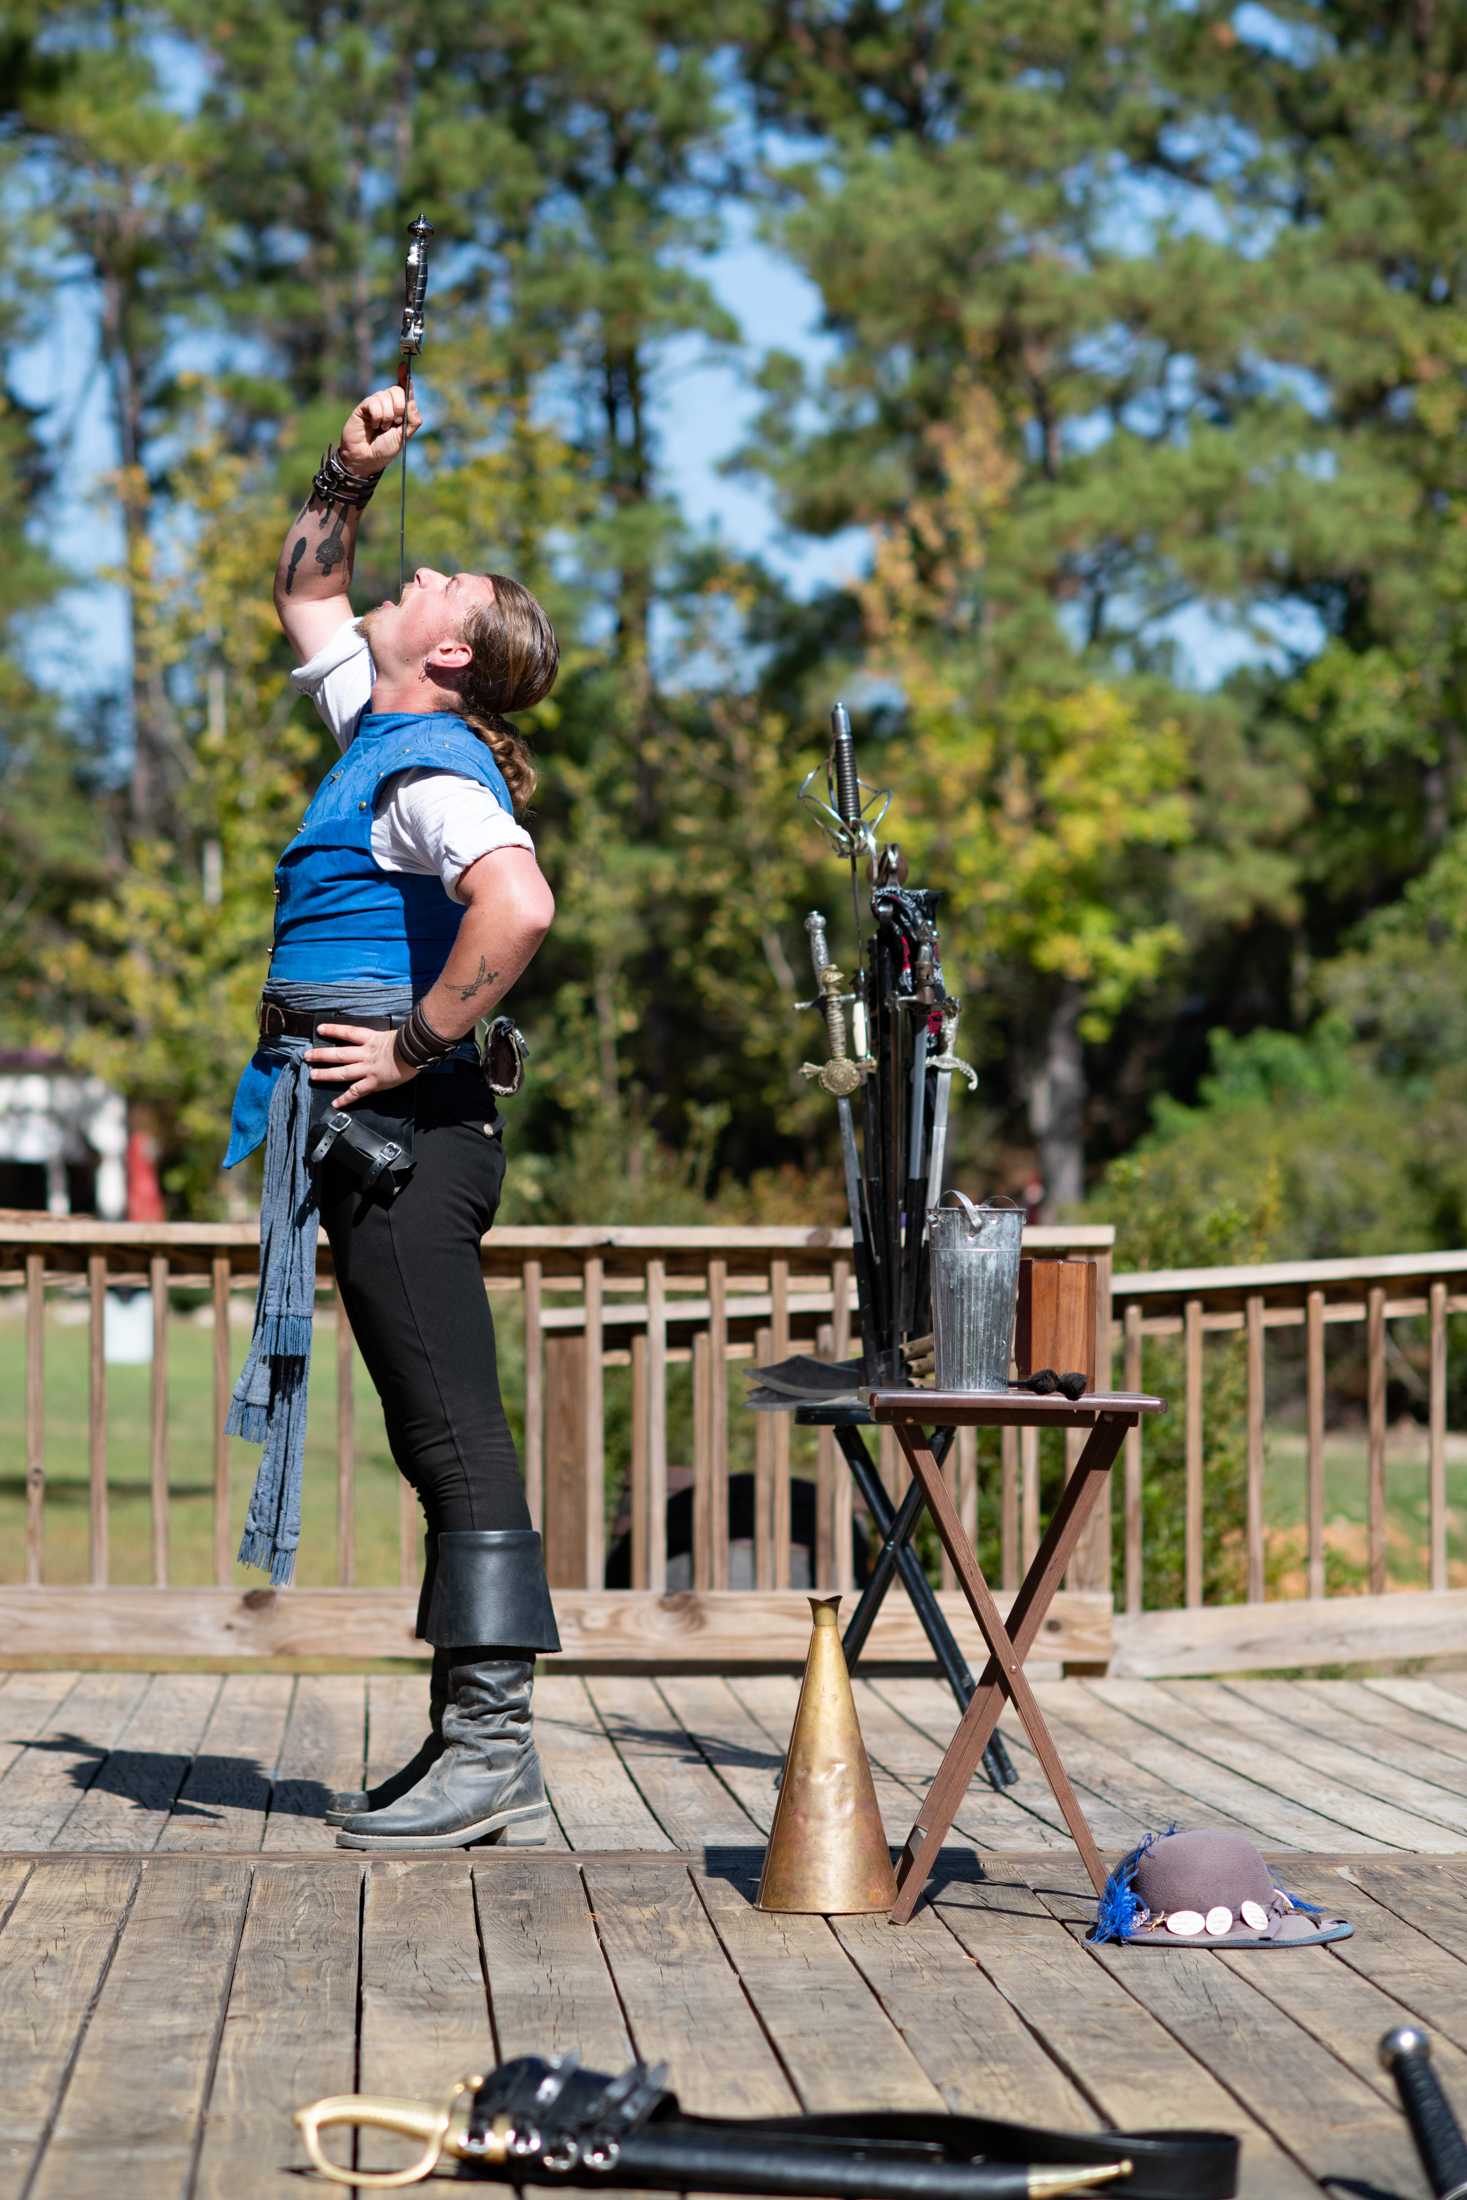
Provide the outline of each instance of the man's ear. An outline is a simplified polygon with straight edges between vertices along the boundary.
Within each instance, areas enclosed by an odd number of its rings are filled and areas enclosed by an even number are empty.
[[[428,652],[424,660],[425,668],[448,671],[460,671],[472,661],[473,650],[466,639],[456,636],[448,636],[436,643]]]

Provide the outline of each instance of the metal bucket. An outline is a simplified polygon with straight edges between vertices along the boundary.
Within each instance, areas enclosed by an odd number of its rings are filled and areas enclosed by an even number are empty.
[[[935,1347],[935,1380],[938,1390],[979,1393],[1008,1391],[1025,1211],[1017,1206],[978,1206],[959,1191],[950,1191],[928,1217]]]

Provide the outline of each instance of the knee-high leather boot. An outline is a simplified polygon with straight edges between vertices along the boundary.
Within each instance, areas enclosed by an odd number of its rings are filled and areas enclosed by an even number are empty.
[[[413,1787],[443,1751],[442,1720],[448,1693],[448,1670],[445,1652],[435,1649],[430,1674],[428,1734],[408,1763],[373,1788],[331,1792],[323,1815],[326,1824],[339,1827],[350,1817],[383,1808]],[[420,1640],[428,1640],[427,1623],[436,1581],[436,1533],[426,1532],[424,1568],[414,1632]]]
[[[475,1843],[543,1839],[550,1815],[530,1722],[535,1652],[559,1648],[538,1533],[517,1530],[444,1533],[438,1537],[436,1575],[425,1631],[446,1658],[447,1676],[442,1753],[410,1790],[385,1807],[347,1818],[338,1834],[338,1846],[376,1850],[464,1847]]]

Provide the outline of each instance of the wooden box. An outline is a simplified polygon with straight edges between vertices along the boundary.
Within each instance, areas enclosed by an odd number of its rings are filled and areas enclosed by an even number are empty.
[[[1014,1356],[1019,1380],[1047,1367],[1061,1375],[1075,1370],[1085,1373],[1088,1388],[1096,1384],[1097,1262],[1083,1259],[1028,1257],[1021,1260],[1015,1328]]]

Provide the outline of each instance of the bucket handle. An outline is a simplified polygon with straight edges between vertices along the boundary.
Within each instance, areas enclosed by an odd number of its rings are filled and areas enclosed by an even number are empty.
[[[944,1193],[938,1203],[939,1208],[954,1200],[958,1202],[966,1216],[970,1227],[976,1230],[982,1227],[982,1211],[965,1193],[954,1187]],[[1019,1211],[1019,1202],[1000,1194],[987,1204],[988,1211],[999,1210]]]

